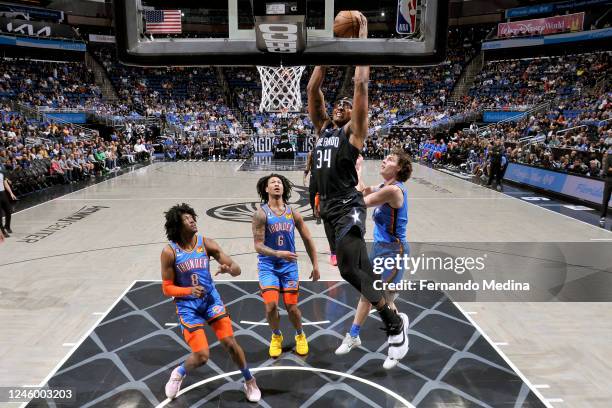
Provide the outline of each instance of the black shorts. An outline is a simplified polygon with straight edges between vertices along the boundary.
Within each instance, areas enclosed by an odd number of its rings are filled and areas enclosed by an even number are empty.
[[[320,208],[321,216],[324,220],[330,224],[334,230],[336,242],[343,238],[354,226],[359,229],[362,239],[366,231],[365,225],[367,212],[362,193],[355,190],[344,195],[325,200],[321,200]]]

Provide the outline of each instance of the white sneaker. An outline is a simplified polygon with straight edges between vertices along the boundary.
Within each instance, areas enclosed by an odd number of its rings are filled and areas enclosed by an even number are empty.
[[[404,313],[399,313],[398,316],[402,319],[403,323],[403,328],[402,332],[396,335],[390,335],[388,338],[388,358],[399,361],[407,354],[409,346],[408,330],[409,328],[409,320],[408,316]]]
[[[399,361],[393,358],[389,357],[387,357],[384,362],[383,364],[383,368],[387,370],[389,370],[395,367],[399,362]]]
[[[185,376],[181,376],[178,372],[179,367],[176,367],[172,372],[170,378],[165,386],[165,393],[167,397],[171,400],[175,398],[179,391],[183,380]]]
[[[255,378],[253,378],[249,381],[246,381],[243,386],[244,391],[247,399],[250,402],[259,402],[261,398],[261,392],[257,386]]]
[[[361,346],[361,341],[359,336],[353,337],[349,334],[351,333],[347,333],[341,344],[335,351],[335,355],[344,355],[350,352],[354,348]]]

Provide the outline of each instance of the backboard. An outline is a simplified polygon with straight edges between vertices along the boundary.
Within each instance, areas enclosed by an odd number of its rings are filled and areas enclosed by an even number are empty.
[[[225,66],[282,65],[385,65],[410,66],[435,64],[444,61],[448,20],[448,0],[376,0],[219,0],[204,2],[173,0],[114,0],[115,23],[119,58],[124,64],[144,66],[186,66],[209,65]],[[368,39],[334,38],[333,25],[335,16],[342,10],[360,10],[368,20]],[[262,35],[277,39],[278,33],[266,33],[267,27],[288,27],[293,39],[297,34],[297,42],[279,50],[262,48]],[[170,27],[171,34],[159,32],[159,24],[168,10],[180,14],[180,24]]]

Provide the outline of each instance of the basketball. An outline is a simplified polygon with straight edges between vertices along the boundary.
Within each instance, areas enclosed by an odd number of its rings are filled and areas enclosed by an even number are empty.
[[[346,38],[357,38],[359,35],[360,19],[359,17],[361,13],[356,10],[346,10],[339,12],[335,18],[333,29],[335,37]]]

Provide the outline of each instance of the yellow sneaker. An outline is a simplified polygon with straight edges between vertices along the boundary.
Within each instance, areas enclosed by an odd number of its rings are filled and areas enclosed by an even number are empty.
[[[307,339],[304,333],[295,336],[296,346],[296,353],[303,356],[308,354],[309,350],[308,343]]]
[[[269,355],[274,358],[280,356],[282,352],[282,346],[283,338],[282,334],[278,335],[272,334],[272,336],[269,349]]]

